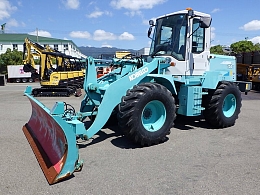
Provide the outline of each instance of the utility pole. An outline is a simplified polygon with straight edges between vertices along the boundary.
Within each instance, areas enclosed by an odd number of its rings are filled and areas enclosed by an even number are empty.
[[[37,43],[39,43],[38,38],[38,28],[36,28],[36,33],[37,39]]]

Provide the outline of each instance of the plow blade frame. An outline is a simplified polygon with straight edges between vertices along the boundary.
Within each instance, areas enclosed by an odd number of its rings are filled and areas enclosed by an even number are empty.
[[[55,115],[39,101],[30,95],[25,93],[25,95],[29,98],[32,108],[32,114],[29,122],[24,125],[22,129],[33,151],[44,174],[49,184],[53,184],[59,181],[69,177],[73,174],[73,172],[78,170],[82,167],[82,163],[78,161],[78,148],[76,144],[76,136],[68,123],[62,119],[60,115]]]

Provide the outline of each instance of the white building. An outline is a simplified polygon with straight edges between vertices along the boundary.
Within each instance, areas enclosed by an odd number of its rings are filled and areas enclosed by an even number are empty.
[[[27,37],[31,40],[38,43],[43,46],[48,45],[54,49],[71,56],[79,58],[86,58],[86,56],[80,52],[80,51],[76,45],[72,40],[68,40],[60,39],[45,37],[37,36],[26,34],[8,34],[2,33],[4,34],[0,34],[0,54],[5,53],[8,47],[12,50],[16,49],[19,51],[23,51],[23,45],[26,37]]]
[[[137,51],[137,55],[149,55],[150,49],[151,48],[146,47],[144,48],[143,48]]]

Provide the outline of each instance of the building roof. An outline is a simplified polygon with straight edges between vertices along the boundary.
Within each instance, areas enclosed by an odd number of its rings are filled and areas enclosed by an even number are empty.
[[[56,44],[71,43],[77,47],[75,43],[71,40],[67,40],[54,38],[38,36],[38,37],[34,35],[24,34],[15,34],[7,33],[4,33],[0,34],[0,43],[10,42],[17,43],[24,42],[25,38],[27,37],[33,41],[37,42],[37,38],[38,40],[38,41],[41,45],[41,41],[43,43],[53,44]]]

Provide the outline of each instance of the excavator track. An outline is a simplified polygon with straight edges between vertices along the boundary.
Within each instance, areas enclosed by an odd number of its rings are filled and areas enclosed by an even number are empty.
[[[50,96],[54,97],[58,97],[62,96],[64,97],[68,97],[74,94],[75,94],[76,90],[76,88],[75,87],[59,88],[43,87],[39,88],[36,88],[32,90],[32,93],[34,97],[39,96],[50,97]]]

